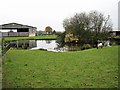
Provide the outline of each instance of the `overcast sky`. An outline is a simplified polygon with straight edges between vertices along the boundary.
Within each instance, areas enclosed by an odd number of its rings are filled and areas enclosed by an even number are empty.
[[[111,17],[114,28],[117,29],[118,25],[118,1],[120,0],[0,0],[0,24],[4,24],[13,22],[22,24],[29,25],[37,27],[37,30],[44,30],[46,26],[50,26],[54,29],[53,30],[59,31],[63,31],[64,29],[62,24],[64,19],[70,17],[71,17],[76,13],[87,12],[87,13],[91,11],[92,10],[96,10],[104,14],[105,16],[110,15]]]

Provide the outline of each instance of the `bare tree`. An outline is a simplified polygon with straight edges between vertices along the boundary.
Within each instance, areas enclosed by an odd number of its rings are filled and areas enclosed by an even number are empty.
[[[107,32],[112,30],[112,24],[110,20],[110,16],[108,14],[108,17],[105,17],[103,14],[96,11],[93,11],[89,13],[89,17],[91,22],[91,30],[95,32],[96,33],[96,37],[100,38],[102,38],[98,36],[102,33],[105,33],[103,34],[107,33],[109,33]]]

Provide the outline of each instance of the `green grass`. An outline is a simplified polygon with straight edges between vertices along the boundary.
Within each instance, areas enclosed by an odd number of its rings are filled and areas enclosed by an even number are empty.
[[[42,36],[38,36],[26,37],[8,37],[4,38],[5,41],[9,41],[18,40],[28,39],[32,40],[37,39],[41,40],[45,39],[43,40],[50,39],[56,39],[57,36],[55,35],[46,35]]]
[[[111,47],[106,47],[102,49],[91,49],[83,51],[71,52],[51,52],[36,50],[20,50],[10,49],[3,58],[3,88],[14,88],[18,87],[26,88],[24,87],[31,88],[29,87],[36,88],[113,88],[118,87],[118,48],[120,48],[120,46],[115,46]]]

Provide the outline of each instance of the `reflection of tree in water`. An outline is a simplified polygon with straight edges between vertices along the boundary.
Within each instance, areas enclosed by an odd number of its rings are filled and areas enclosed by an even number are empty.
[[[46,40],[46,44],[50,44],[52,41],[53,40]]]
[[[69,50],[67,51],[76,51],[80,50],[80,45],[78,44],[65,44],[65,46],[63,46]]]
[[[71,43],[67,44],[60,44],[58,43],[56,48],[54,48],[55,50],[68,51],[76,51],[81,50],[81,48],[80,44]]]

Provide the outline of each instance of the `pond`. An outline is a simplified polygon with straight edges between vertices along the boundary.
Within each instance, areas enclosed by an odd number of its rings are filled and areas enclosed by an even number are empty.
[[[56,52],[59,51],[63,52],[68,50],[64,47],[59,47],[59,44],[55,42],[57,41],[55,40],[19,40],[17,41],[12,41],[4,43],[4,46],[7,46],[7,44],[11,44],[10,45],[12,48],[23,49],[35,50],[39,49],[40,50],[52,51]]]
[[[30,50],[41,49],[41,50],[44,49],[42,50],[53,51],[66,51],[65,48],[60,48],[58,43],[56,43],[56,40],[36,40],[36,46],[30,49]],[[58,47],[59,47],[59,48],[58,49]]]
[[[81,50],[81,46],[77,44],[66,45],[62,46],[55,41],[57,40],[19,40],[17,41],[12,41],[4,43],[4,46],[7,46],[7,44],[10,44],[10,47],[19,49],[23,49],[36,50],[38,49],[39,50],[51,51],[58,52],[75,51]],[[113,41],[110,41],[110,43],[113,43],[111,45],[117,42]],[[119,43],[120,45],[120,42]]]

